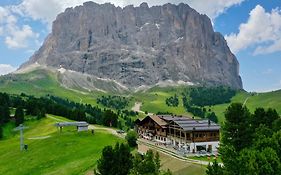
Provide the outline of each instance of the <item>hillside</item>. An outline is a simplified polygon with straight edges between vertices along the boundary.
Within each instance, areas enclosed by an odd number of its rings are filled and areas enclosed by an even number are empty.
[[[84,174],[87,170],[91,169],[95,166],[96,162],[99,157],[104,146],[109,145],[113,145],[118,141],[123,141],[112,135],[102,130],[97,129],[94,136],[90,132],[86,133],[77,133],[74,128],[64,128],[62,133],[59,133],[54,124],[54,123],[58,121],[53,118],[49,117],[39,121],[35,120],[25,122],[25,125],[29,127],[25,132],[24,130],[25,142],[29,147],[27,152],[20,152],[19,145],[19,136],[18,132],[11,131],[12,127],[8,127],[6,130],[6,139],[0,141],[0,174],[56,174]],[[62,121],[66,119],[58,118]]]
[[[100,96],[114,95],[130,97],[129,105],[125,108],[130,110],[133,106],[135,102],[141,102],[142,106],[140,107],[141,111],[146,111],[150,113],[165,112],[181,115],[185,114],[188,115],[192,115],[186,111],[182,104],[183,103],[181,94],[187,86],[163,87],[156,87],[146,90],[124,94],[125,93],[109,93],[97,91],[87,91],[84,89],[75,88],[71,89],[61,86],[59,78],[59,72],[50,71],[45,69],[37,69],[30,72],[21,74],[12,74],[0,77],[0,91],[15,94],[25,93],[30,95],[43,96],[50,94],[71,100],[76,102],[89,103],[87,104],[97,105],[101,107],[106,107],[100,104],[97,104],[97,98],[102,97]],[[252,112],[256,107],[275,108],[281,115],[281,90],[264,93],[250,93],[243,91],[239,91],[231,100],[231,102],[238,102],[243,103],[246,101],[246,105]],[[207,109],[211,108],[211,110],[215,112],[218,117],[220,122],[222,123],[224,114],[223,113],[229,104],[230,103],[212,106],[212,107],[206,106]],[[165,100],[170,97],[176,94],[179,96],[179,107],[171,107],[167,106]]]
[[[97,96],[104,93],[97,91],[90,93],[86,91],[81,91],[78,89],[72,89],[61,86],[59,79],[59,72],[55,72],[48,70],[39,68],[39,69],[32,70],[29,72],[18,74],[11,74],[4,76],[0,76],[0,92],[6,92],[12,94],[19,94],[24,93],[29,95],[40,96],[44,96],[50,94],[61,97],[69,99],[76,102],[80,102],[92,104],[96,104],[96,100]]]
[[[5,139],[0,141],[0,174],[12,175],[17,174],[92,174],[92,171],[96,164],[96,162],[100,157],[103,147],[109,145],[113,145],[117,142],[123,142],[124,140],[113,135],[106,129],[100,126],[94,126],[95,130],[95,134],[94,135],[89,132],[77,133],[75,127],[69,127],[63,128],[63,132],[60,134],[54,125],[55,122],[62,121],[68,121],[70,120],[57,116],[47,115],[47,118],[39,120],[30,120],[25,122],[25,126],[30,127],[24,131],[25,140],[25,144],[28,144],[28,151],[24,152],[20,152],[19,147],[19,133],[12,130],[15,127],[13,122],[6,124],[4,130]],[[163,169],[169,169],[173,171],[175,175],[191,175],[195,173],[199,175],[203,175],[205,171],[205,166],[184,162],[173,158],[162,153],[160,153],[160,157]]]

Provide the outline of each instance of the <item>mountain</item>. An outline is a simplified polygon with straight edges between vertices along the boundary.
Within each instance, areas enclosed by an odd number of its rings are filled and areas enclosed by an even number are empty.
[[[115,90],[133,90],[150,87],[157,85],[174,85],[178,84],[199,85],[224,85],[229,86],[235,89],[242,89],[242,83],[239,73],[239,64],[235,56],[231,52],[223,36],[219,32],[214,32],[210,19],[205,15],[200,14],[186,4],[182,3],[178,5],[168,4],[150,7],[146,3],[142,3],[139,7],[129,6],[122,8],[108,3],[99,5],[93,2],[87,2],[80,6],[66,9],[63,13],[59,14],[53,24],[51,32],[40,49],[32,56],[28,62],[21,66],[21,70],[25,69],[34,64],[50,68],[60,70],[59,80],[65,86],[70,88],[79,86],[89,90],[95,89],[104,90],[108,82],[114,83]],[[101,86],[96,86],[97,80]]]

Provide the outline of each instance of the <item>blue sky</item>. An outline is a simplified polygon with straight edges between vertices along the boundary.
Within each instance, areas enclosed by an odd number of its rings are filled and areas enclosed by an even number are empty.
[[[199,12],[208,15],[211,19],[213,23],[215,31],[221,32],[225,37],[231,50],[236,54],[240,64],[240,72],[245,90],[262,92],[281,89],[281,0],[212,0],[208,1],[204,0],[150,0],[148,5],[160,5],[168,2],[177,4],[183,2],[188,4]],[[14,70],[24,62],[39,48],[51,29],[51,25],[57,14],[65,10],[65,8],[82,4],[85,0],[0,0],[0,74],[4,74]],[[143,1],[140,0],[96,0],[97,3],[110,2],[118,6],[124,6],[130,4],[137,6]]]

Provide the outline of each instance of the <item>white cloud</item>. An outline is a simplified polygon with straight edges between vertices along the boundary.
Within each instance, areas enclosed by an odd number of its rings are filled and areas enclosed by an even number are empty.
[[[3,23],[3,22],[8,14],[7,9],[4,8],[0,6],[0,24]]]
[[[62,7],[63,6],[59,3],[64,1],[52,0],[23,0],[23,2],[14,8],[13,9],[17,12],[19,12],[27,17],[29,17],[33,19],[34,20],[41,20],[45,22],[50,23],[54,20],[57,14],[63,11]]]
[[[89,0],[22,0],[20,4],[16,5],[8,6],[4,7],[0,7],[0,35],[5,35],[5,42],[9,48],[25,48],[29,46],[29,41],[33,40],[38,44],[38,34],[34,32],[30,26],[26,25],[20,25],[18,21],[19,20],[29,19],[42,21],[42,22],[47,24],[49,30],[53,21],[59,13],[63,12],[66,8],[71,7],[78,6]],[[167,3],[171,3],[178,4],[182,2],[186,3],[201,13],[206,14],[213,20],[231,6],[239,4],[245,0],[218,0],[214,1],[196,0],[184,0],[186,1],[178,0],[151,0],[147,3],[151,6],[156,5],[161,5]],[[132,4],[136,6],[140,5],[144,1],[142,0],[101,0],[97,0],[94,2],[101,3],[110,2],[117,6],[125,7],[124,6]]]
[[[40,34],[33,32],[32,28],[28,25],[23,25],[19,24],[18,20],[18,16],[16,16],[13,12],[10,7],[5,7],[7,8],[0,7],[0,36],[4,36],[5,40],[4,41],[8,48],[16,49],[19,48],[27,48],[30,44],[32,42],[36,43]]]
[[[249,20],[245,23],[242,23],[239,28],[239,32],[237,34],[233,33],[225,37],[232,51],[236,53],[247,48],[252,47],[254,48],[254,54],[263,54],[276,52],[281,50],[281,11],[278,9],[273,9],[270,13],[266,12],[262,6],[258,5],[250,12]]]
[[[3,35],[4,31],[3,27],[0,27],[0,36]]]
[[[39,36],[38,34],[33,32],[30,26],[26,25],[25,25],[21,27],[23,28],[19,28],[18,26],[14,26],[14,27],[11,32],[10,35],[5,38],[5,42],[9,48],[26,48],[28,45],[28,41],[29,39],[33,39],[37,40],[38,36]]]
[[[41,20],[48,23],[50,25],[55,18],[57,14],[61,13],[68,7],[73,7],[82,4],[89,0],[39,0],[41,1],[35,0],[23,0],[21,4],[12,7],[13,11],[31,18],[35,20]],[[178,4],[183,2],[188,4],[199,12],[207,15],[213,20],[220,14],[226,11],[231,6],[239,4],[246,0],[218,0],[214,1],[198,0],[152,0],[148,1],[149,6],[157,5],[161,5],[167,3],[171,3]],[[102,0],[95,0],[96,3],[101,3],[110,2],[115,5],[123,7],[127,5],[131,5],[137,6],[141,4],[143,0]]]
[[[205,14],[214,20],[217,17],[221,14],[225,12],[228,8],[232,7],[232,6],[241,4],[241,3],[246,0],[218,0],[214,1],[210,0],[206,1],[207,0],[187,0],[186,2],[192,7],[198,11],[199,12]]]
[[[4,75],[12,72],[16,70],[17,68],[7,64],[0,64],[0,75]]]

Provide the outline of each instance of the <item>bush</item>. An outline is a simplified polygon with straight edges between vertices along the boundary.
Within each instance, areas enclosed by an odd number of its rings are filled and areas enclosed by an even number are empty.
[[[134,131],[132,130],[128,132],[126,136],[126,141],[127,139],[128,144],[130,147],[134,147],[137,146],[137,142],[136,144],[137,138],[137,133]]]
[[[167,98],[166,101],[167,106],[173,107],[177,107],[179,104],[179,100],[177,96],[178,95],[174,95],[174,96]]]

